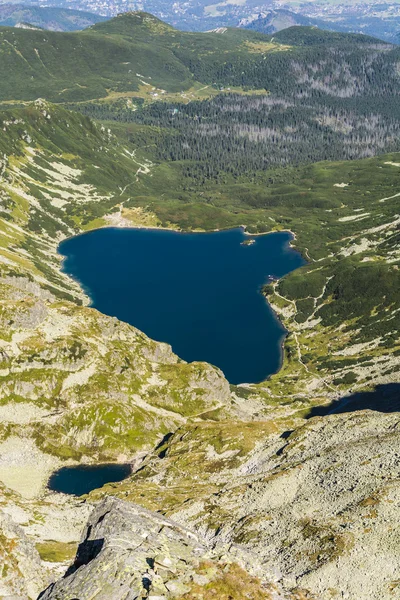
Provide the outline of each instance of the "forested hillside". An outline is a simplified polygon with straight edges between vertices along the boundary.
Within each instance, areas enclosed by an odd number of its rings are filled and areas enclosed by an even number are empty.
[[[332,88],[342,97],[354,96],[367,90],[374,94],[379,90],[397,93],[399,86],[397,68],[400,51],[387,44],[366,36],[320,32],[316,34],[312,28],[292,28],[274,37],[239,29],[225,29],[207,33],[180,32],[146,13],[127,13],[105,23],[100,23],[82,32],[62,33],[0,28],[0,77],[2,82],[0,100],[31,100],[42,96],[54,102],[77,101],[109,97],[114,94],[128,93],[155,97],[190,89],[198,83],[216,88],[235,86],[286,94],[295,93],[298,98],[312,93],[323,93]]]
[[[117,106],[113,108],[102,105],[83,105],[74,107],[93,117],[104,118],[162,128],[156,150],[158,160],[185,161],[184,170],[185,178],[211,179],[215,181],[227,181],[229,177],[256,176],[257,171],[289,165],[326,160],[352,159],[371,156],[382,151],[400,150],[400,111],[395,107],[391,110],[396,97],[378,98],[365,96],[361,99],[341,98],[330,94],[322,98],[317,93],[305,98],[276,95],[250,96],[230,94],[220,95],[213,99],[185,104],[155,103],[134,112]]]
[[[289,44],[286,51],[270,53],[262,62],[254,62],[251,68],[236,63],[213,64],[214,71],[207,70],[209,65],[201,57],[181,56],[198,79],[206,80],[212,74],[220,80],[229,80],[232,86],[218,89],[211,98],[183,103],[182,98],[172,102],[165,98],[163,102],[146,102],[144,98],[118,99],[105,102],[72,103],[67,106],[94,118],[161,128],[158,133],[156,154],[158,160],[185,161],[183,170],[189,186],[191,179],[225,181],[230,178],[253,177],[261,170],[324,160],[356,159],[399,149],[400,112],[398,105],[400,78],[398,71],[399,50],[383,44],[371,44],[368,38],[321,32],[297,27],[280,33],[279,41]],[[265,86],[266,90],[255,94],[251,89]]]

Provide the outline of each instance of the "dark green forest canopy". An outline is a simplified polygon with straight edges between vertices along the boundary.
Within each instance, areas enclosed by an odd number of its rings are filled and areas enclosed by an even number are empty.
[[[123,102],[73,104],[69,106],[92,118],[132,124],[135,134],[158,131],[156,154],[157,160],[181,163],[188,186],[192,179],[204,183],[208,180],[227,183],[231,178],[239,180],[243,177],[257,179],[259,172],[289,165],[297,165],[325,160],[353,159],[372,156],[380,152],[400,150],[400,109],[395,97],[379,97],[366,95],[359,99],[349,98],[341,99],[331,95],[302,98],[271,95],[246,96],[235,94],[224,94],[212,99],[185,104],[157,102],[133,111]],[[260,204],[254,197],[254,207]]]
[[[354,45],[357,44],[369,44],[377,42],[376,38],[367,35],[348,33],[344,33],[320,29],[313,26],[292,26],[273,34],[274,39],[286,44],[292,44],[296,46],[334,45],[341,44],[339,45],[348,44]]]

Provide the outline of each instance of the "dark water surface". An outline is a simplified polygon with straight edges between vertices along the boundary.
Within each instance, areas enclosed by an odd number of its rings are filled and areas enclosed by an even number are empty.
[[[68,467],[63,467],[51,475],[48,484],[48,488],[53,491],[73,495],[80,496],[88,493],[95,489],[100,488],[107,483],[116,482],[121,481],[130,475],[132,471],[131,465],[121,464],[105,464],[101,465],[83,465]]]
[[[206,361],[221,368],[231,383],[252,383],[261,381],[279,369],[281,360],[281,346],[285,331],[260,292],[260,288],[267,280],[268,276],[281,277],[305,263],[301,255],[289,246],[291,235],[285,232],[256,237],[256,243],[249,246],[240,244],[248,238],[241,229],[209,233],[181,233],[159,230],[104,228],[66,240],[58,249],[65,258],[63,271],[79,281],[91,298],[93,307],[108,315],[114,316],[133,325],[155,340],[171,343],[174,352],[187,361]]]

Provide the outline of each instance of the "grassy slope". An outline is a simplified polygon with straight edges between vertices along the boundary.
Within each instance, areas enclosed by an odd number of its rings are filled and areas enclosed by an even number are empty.
[[[94,32],[82,33],[60,33],[29,31],[6,28],[0,30],[0,47],[1,57],[0,76],[3,82],[1,96],[1,100],[31,100],[43,96],[54,101],[79,100],[106,96],[108,89],[129,91],[139,89],[140,79],[135,75],[143,70],[147,77],[153,77],[158,86],[166,86],[171,92],[190,87],[192,82],[191,73],[168,51],[161,57],[159,48],[114,37],[109,39]],[[167,73],[163,72],[165,61],[168,61],[169,69]]]
[[[52,101],[81,100],[107,96],[108,90],[126,92],[138,90],[143,81],[171,92],[189,89],[195,82],[189,68],[174,53],[178,46],[184,54],[189,47],[196,51],[218,56],[221,52],[233,55],[239,51],[245,55],[254,56],[242,44],[245,38],[258,38],[258,34],[235,32],[223,37],[211,34],[195,35],[176,32],[153,17],[145,17],[150,21],[142,27],[132,23],[133,16],[115,19],[108,27],[96,26],[84,32],[62,33],[20,30],[9,28],[0,28],[0,75],[2,82],[0,100],[31,100],[43,96]]]

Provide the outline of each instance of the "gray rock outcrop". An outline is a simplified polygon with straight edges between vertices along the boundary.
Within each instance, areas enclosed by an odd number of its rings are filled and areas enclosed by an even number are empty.
[[[213,548],[192,531],[161,515],[136,505],[113,498],[107,498],[96,507],[87,524],[73,565],[62,579],[52,585],[40,596],[41,600],[131,600],[146,598],[153,600],[164,600],[181,597],[194,586],[204,586],[231,564],[240,569],[237,562],[245,566],[248,559],[236,546]],[[269,591],[261,589],[259,598],[270,598]],[[258,586],[258,580],[253,577],[248,580]],[[276,600],[281,596],[275,594]]]
[[[0,511],[0,598],[7,600],[25,600],[36,597],[48,580],[46,573],[41,563],[40,557],[33,542],[29,540],[20,526],[14,522],[10,516]]]
[[[42,597],[42,600],[63,600],[75,598],[82,600],[88,600],[95,597],[99,600],[131,600],[144,597],[165,597],[169,590],[178,590],[182,584],[178,581],[199,564],[200,557],[206,554],[207,549],[192,532],[165,518],[141,507],[118,500],[109,498],[98,505],[88,522],[83,535],[74,564],[63,579],[49,587]]]

